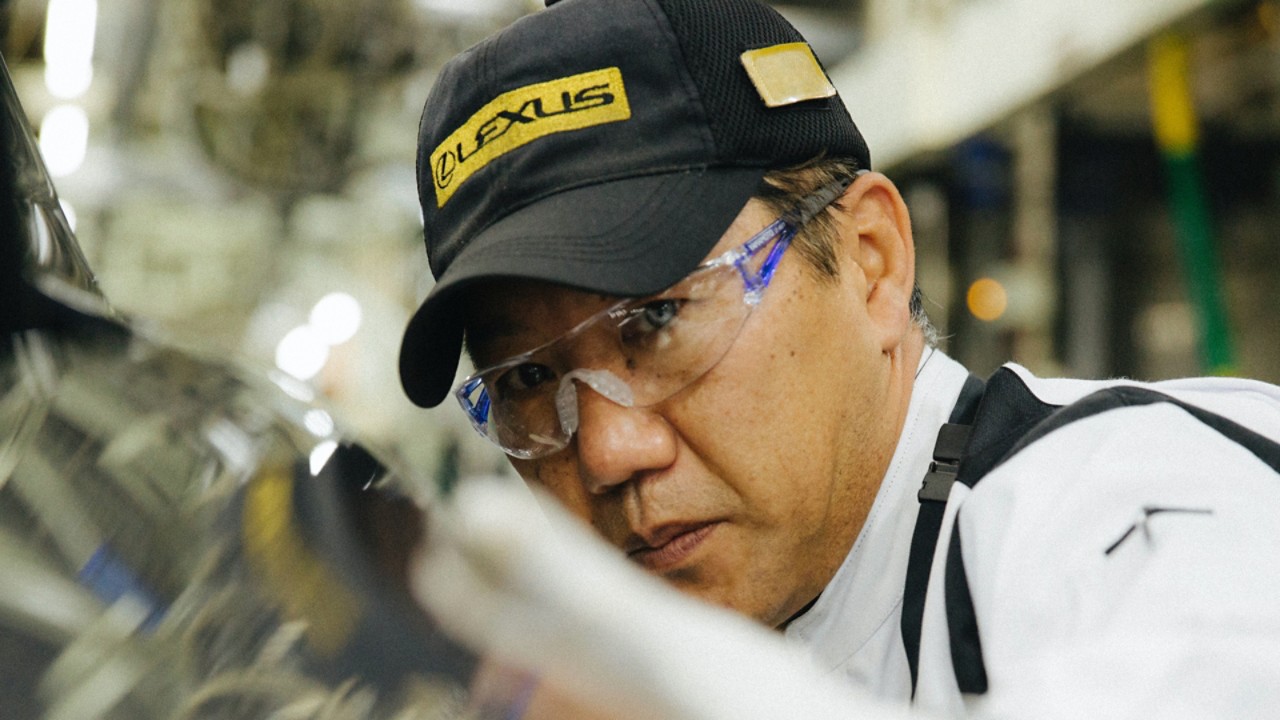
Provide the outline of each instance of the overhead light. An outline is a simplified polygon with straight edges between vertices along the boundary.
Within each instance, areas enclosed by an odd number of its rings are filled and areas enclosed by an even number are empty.
[[[96,30],[97,0],[50,0],[47,8],[44,43],[45,77],[47,88],[54,96],[65,99],[75,99],[84,94],[90,86],[93,76],[92,60]]]
[[[243,43],[235,48],[228,57],[226,63],[227,86],[240,96],[249,97],[257,94],[265,87],[270,76],[271,66],[271,59],[266,49],[259,43]]]
[[[323,438],[327,437],[333,433],[335,429],[335,424],[331,416],[325,410],[318,408],[313,408],[306,411],[303,418],[303,424],[312,434],[318,437]]]
[[[293,329],[281,340],[277,347],[275,357],[277,367],[295,378],[305,381],[315,377],[328,361],[329,347],[316,333],[311,326],[305,325]]]
[[[89,127],[89,121],[84,109],[77,105],[59,105],[50,110],[45,116],[39,129],[39,146],[50,175],[60,177],[72,174],[83,164],[87,150]]]
[[[1001,318],[1008,308],[1008,294],[1004,286],[997,280],[990,278],[980,278],[971,285],[967,294],[967,304],[970,311],[975,317],[985,322],[993,322]]]
[[[313,308],[309,316],[309,324],[319,338],[331,346],[342,344],[355,335],[362,323],[362,311],[359,302],[348,293],[335,292],[326,295],[319,300]]]

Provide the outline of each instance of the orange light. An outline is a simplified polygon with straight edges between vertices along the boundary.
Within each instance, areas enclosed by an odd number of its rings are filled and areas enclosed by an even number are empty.
[[[992,322],[1003,316],[1008,306],[1008,297],[1006,289],[996,280],[989,278],[981,278],[974,282],[969,289],[967,295],[967,305],[970,312],[977,318],[986,322]]]

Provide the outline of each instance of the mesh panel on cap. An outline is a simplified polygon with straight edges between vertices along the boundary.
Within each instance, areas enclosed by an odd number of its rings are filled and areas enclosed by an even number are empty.
[[[739,60],[744,51],[780,44],[803,41],[803,37],[773,9],[754,0],[656,0],[666,13],[683,52],[690,75],[699,89],[722,158],[739,164],[760,164],[776,167],[810,160],[819,155],[857,158],[864,166],[869,165],[866,147],[838,97],[772,109],[767,109]]]

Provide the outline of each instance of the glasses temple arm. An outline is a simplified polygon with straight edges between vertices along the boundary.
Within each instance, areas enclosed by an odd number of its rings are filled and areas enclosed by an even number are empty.
[[[789,211],[783,218],[796,227],[803,226],[815,217],[844,193],[847,189],[860,175],[865,174],[867,170],[861,170],[850,176],[838,179],[816,191]]]
[[[749,274],[744,267],[740,266],[749,293],[760,293],[770,282],[781,256],[801,227],[815,217],[844,193],[857,177],[868,171],[862,170],[850,176],[838,179],[816,191],[783,216],[780,220],[784,227],[778,232],[777,239],[757,274]]]
[[[749,293],[760,293],[768,286],[784,252],[797,232],[797,227],[788,224],[783,228],[762,264],[758,273],[748,275],[743,267],[743,276]]]

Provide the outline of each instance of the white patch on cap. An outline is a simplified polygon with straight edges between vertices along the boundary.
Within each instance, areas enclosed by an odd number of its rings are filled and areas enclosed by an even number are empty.
[[[742,53],[741,60],[749,76],[767,107],[781,107],[811,100],[819,100],[835,96],[838,92],[823,70],[811,48],[806,42],[783,44]]]

